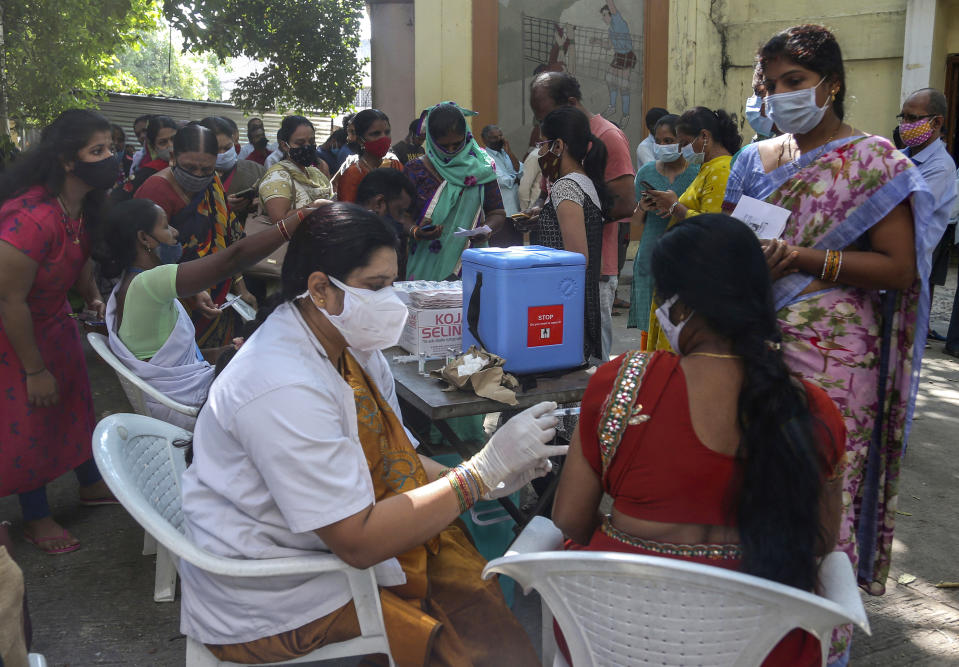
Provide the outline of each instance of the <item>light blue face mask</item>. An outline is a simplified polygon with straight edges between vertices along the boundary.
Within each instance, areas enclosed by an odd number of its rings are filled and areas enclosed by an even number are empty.
[[[654,159],[667,163],[673,162],[679,159],[681,155],[678,144],[674,143],[675,144],[653,144]]]
[[[760,136],[766,138],[771,137],[773,133],[773,122],[771,118],[762,114],[762,109],[764,100],[756,95],[747,98],[745,108],[745,116],[747,121],[754,131]]]
[[[695,152],[692,146],[692,142],[691,142],[683,147],[681,153],[683,158],[685,158],[688,163],[692,165],[703,165],[705,152]]]
[[[821,108],[816,103],[816,90],[825,78],[813,87],[784,93],[770,94],[765,97],[766,111],[773,123],[778,127],[780,131],[792,134],[805,134],[815,128],[821,121],[830,103],[829,98]]]

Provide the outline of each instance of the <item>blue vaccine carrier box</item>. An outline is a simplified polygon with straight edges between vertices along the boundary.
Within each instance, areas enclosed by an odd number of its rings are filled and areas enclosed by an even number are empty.
[[[585,257],[581,254],[539,246],[517,246],[506,248],[478,248],[465,250],[462,255],[463,313],[462,343],[464,352],[473,344],[505,359],[504,370],[518,374],[540,373],[582,366],[584,350]]]

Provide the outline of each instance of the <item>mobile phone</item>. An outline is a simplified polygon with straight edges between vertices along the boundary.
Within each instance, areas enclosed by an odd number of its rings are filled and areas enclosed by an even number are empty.
[[[518,212],[511,215],[511,219],[518,221],[530,219],[529,215],[523,212]]]
[[[548,414],[551,416],[557,417],[576,416],[580,414],[580,407],[570,407],[568,408],[560,408],[555,410]]]
[[[642,180],[640,182],[641,187],[646,191],[650,190],[654,190],[657,189],[653,187],[648,181]]]
[[[421,232],[428,233],[433,231],[437,227],[433,224],[423,226],[419,228],[420,233]]]
[[[256,197],[256,189],[251,187],[233,194],[232,196],[245,198],[251,200]]]

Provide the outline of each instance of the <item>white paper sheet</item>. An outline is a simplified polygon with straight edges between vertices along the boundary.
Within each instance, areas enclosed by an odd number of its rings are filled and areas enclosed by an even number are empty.
[[[784,208],[747,196],[743,195],[731,215],[742,221],[753,230],[759,239],[779,239],[783,233],[791,212]]]
[[[487,224],[473,229],[467,229],[460,227],[458,230],[454,231],[454,237],[472,237],[491,234],[492,230]]]

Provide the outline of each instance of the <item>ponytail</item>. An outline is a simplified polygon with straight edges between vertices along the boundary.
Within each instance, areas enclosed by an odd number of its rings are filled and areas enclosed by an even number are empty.
[[[585,172],[593,183],[601,202],[602,211],[605,217],[612,206],[605,181],[605,171],[608,157],[606,148],[602,141],[591,132],[588,119],[584,113],[574,107],[561,105],[548,114],[542,121],[540,127],[543,137],[553,140],[561,139],[565,142],[569,155],[582,164]]]
[[[710,329],[732,343],[733,351],[742,358],[745,375],[738,402],[738,420],[742,435],[736,455],[738,474],[732,485],[727,509],[738,528],[743,554],[742,571],[806,590],[813,590],[816,577],[816,547],[822,541],[819,511],[821,480],[820,453],[803,385],[795,381],[784,361],[768,269],[758,239],[744,223],[724,214],[704,214],[692,218],[666,232],[654,248],[651,264],[658,300],[662,301],[678,294],[680,300],[705,321]]]
[[[777,343],[754,334],[733,339],[733,350],[743,358],[745,376],[739,398],[738,419],[742,434],[736,457],[739,470],[739,496],[735,508],[743,555],[742,568],[745,572],[805,590],[813,590],[816,580],[816,547],[820,540],[819,500],[821,483],[814,433],[803,386],[793,379],[780,351],[773,348]]]
[[[584,170],[594,185],[600,200],[604,219],[608,214],[611,208],[611,198],[605,180],[605,173],[608,155],[605,144],[591,132],[588,134],[589,146],[582,160]]]

